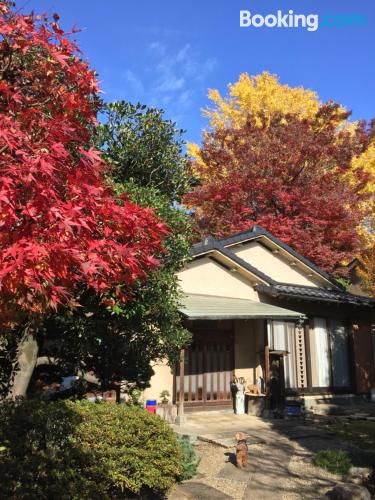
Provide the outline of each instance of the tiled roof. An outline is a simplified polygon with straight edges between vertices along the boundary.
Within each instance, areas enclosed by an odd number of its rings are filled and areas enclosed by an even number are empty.
[[[262,285],[258,285],[257,289],[262,292],[275,296],[282,296],[299,298],[309,300],[318,300],[328,302],[345,303],[355,305],[374,307],[375,305],[375,300],[370,298],[352,294],[344,291],[340,291],[332,289],[327,289],[311,287],[282,284],[271,285],[273,286]]]
[[[255,226],[249,231],[245,231],[234,235],[230,237],[217,240],[211,236],[207,237],[201,242],[194,245],[191,252],[192,256],[197,257],[215,251],[232,260],[234,263],[258,277],[264,284],[257,285],[257,290],[274,296],[287,297],[291,297],[303,299],[362,306],[375,307],[375,300],[344,291],[340,285],[329,275],[264,229],[259,226]],[[267,275],[247,262],[231,251],[230,246],[239,243],[252,240],[262,236],[266,237],[298,259],[326,279],[329,288],[301,286],[277,282]]]

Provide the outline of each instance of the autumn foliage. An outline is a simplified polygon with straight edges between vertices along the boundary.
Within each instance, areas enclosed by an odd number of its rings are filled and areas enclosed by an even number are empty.
[[[359,238],[356,228],[364,217],[363,209],[368,195],[364,189],[369,175],[361,168],[357,168],[355,182],[345,179],[345,174],[350,170],[353,157],[358,157],[367,147],[372,137],[372,129],[359,122],[349,130],[345,128],[338,129],[337,124],[348,119],[349,114],[336,104],[320,105],[316,113],[306,117],[297,114],[276,112],[266,115],[259,112],[254,114],[248,113],[244,122],[225,126],[217,126],[205,133],[202,148],[195,152],[196,157],[192,164],[192,170],[199,180],[199,184],[185,199],[185,203],[194,210],[195,225],[200,237],[209,234],[220,237],[251,228],[255,223],[262,226],[327,271],[337,271],[340,264],[353,258],[359,250]]]
[[[51,24],[45,17],[13,13],[8,2],[0,2],[0,180],[0,316],[3,321],[17,313],[41,313],[62,303],[72,302],[72,295],[79,282],[101,294],[120,283],[118,294],[127,293],[129,286],[157,265],[156,254],[162,250],[162,240],[166,233],[166,227],[154,217],[152,210],[141,208],[123,196],[119,201],[102,178],[106,167],[97,151],[88,148],[92,128],[95,124],[98,87],[94,73],[82,59],[75,42],[59,27],[57,15]]]
[[[375,245],[373,244],[365,249],[362,253],[360,261],[359,270],[358,274],[362,281],[364,290],[371,296],[375,298]]]
[[[278,77],[267,72],[252,76],[243,72],[236,83],[229,85],[229,96],[224,97],[215,89],[209,90],[209,98],[213,105],[205,110],[205,115],[209,118],[211,127],[231,126],[235,127],[243,125],[246,121],[247,112],[256,115],[263,115],[267,122],[273,116],[279,114],[291,114],[301,119],[314,117],[319,110],[320,102],[316,92],[302,87],[292,87],[280,83]],[[259,126],[265,121],[259,118]]]

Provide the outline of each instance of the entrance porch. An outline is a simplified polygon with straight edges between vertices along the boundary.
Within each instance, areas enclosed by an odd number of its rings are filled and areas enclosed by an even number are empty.
[[[295,327],[301,317],[300,313],[263,303],[258,303],[250,300],[198,295],[187,295],[185,299],[182,311],[186,318],[185,325],[192,333],[192,343],[181,352],[181,360],[174,373],[174,402],[178,404],[180,415],[184,412],[225,409],[233,409],[233,399],[231,391],[231,385],[235,377],[245,379],[247,387],[255,392],[264,394],[266,385],[269,379],[271,361],[276,355],[280,361],[280,369],[284,374],[283,355],[288,353],[275,352],[268,339],[273,338],[267,331],[273,320],[289,322],[291,326],[291,337],[295,336]],[[296,346],[293,339],[293,351]],[[295,365],[293,373],[298,369]]]

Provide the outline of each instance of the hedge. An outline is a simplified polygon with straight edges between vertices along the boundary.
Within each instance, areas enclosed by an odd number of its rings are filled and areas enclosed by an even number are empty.
[[[158,417],[149,414],[142,408],[102,403],[61,401],[49,403],[38,401],[27,400],[16,402],[3,402],[0,407],[0,498],[25,499],[116,499],[143,496],[155,498],[164,496],[183,473],[183,456],[175,435],[168,425]]]

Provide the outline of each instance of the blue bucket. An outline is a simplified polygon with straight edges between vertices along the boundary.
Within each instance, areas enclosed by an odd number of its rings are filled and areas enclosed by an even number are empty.
[[[157,406],[157,400],[147,400],[146,403],[146,407],[149,406]]]
[[[301,416],[302,411],[301,410],[301,406],[296,404],[287,404],[286,407],[286,412],[288,416]]]

